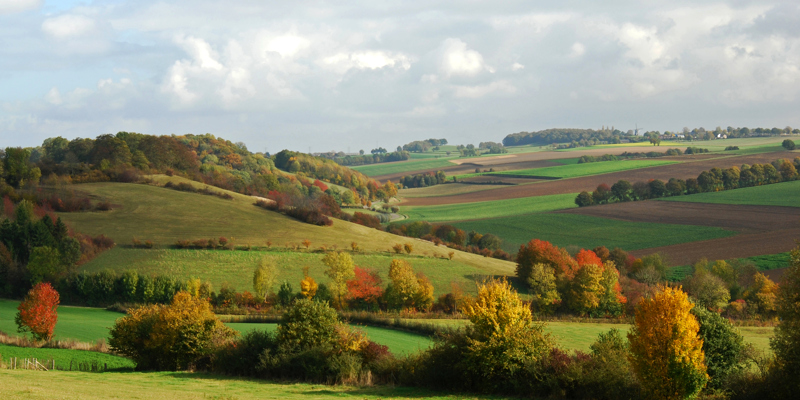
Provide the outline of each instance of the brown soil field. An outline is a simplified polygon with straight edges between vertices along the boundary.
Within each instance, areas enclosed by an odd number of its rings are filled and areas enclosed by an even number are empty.
[[[558,213],[570,213],[637,222],[711,226],[732,230],[741,233],[732,237],[638,250],[630,253],[638,257],[658,252],[666,255],[671,266],[691,264],[703,257],[713,260],[719,259],[740,258],[785,252],[795,247],[795,240],[800,238],[800,208],[767,206],[727,205],[699,203],[688,203],[657,201],[639,201],[581,208],[561,211]]]
[[[747,164],[772,162],[780,158],[794,158],[795,154],[787,151],[741,156],[727,156],[708,159],[702,158],[694,159],[692,155],[679,158],[687,162],[598,175],[551,181],[546,181],[489,190],[453,196],[409,199],[402,205],[415,206],[465,203],[558,194],[573,193],[583,191],[593,191],[600,183],[606,183],[610,185],[622,179],[632,182],[654,179],[660,179],[665,181],[673,177],[682,179],[695,178],[703,171],[716,167],[725,168]],[[530,153],[533,155],[541,153]]]

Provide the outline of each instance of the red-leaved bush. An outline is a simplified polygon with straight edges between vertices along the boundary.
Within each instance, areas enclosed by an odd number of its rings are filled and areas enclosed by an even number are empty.
[[[18,312],[15,318],[19,333],[23,333],[30,332],[35,340],[48,341],[53,337],[53,333],[57,320],[57,309],[60,299],[58,292],[52,287],[50,283],[39,283],[30,290],[23,301],[18,307]]]

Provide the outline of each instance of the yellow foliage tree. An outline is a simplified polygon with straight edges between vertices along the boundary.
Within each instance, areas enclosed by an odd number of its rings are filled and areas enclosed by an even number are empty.
[[[687,294],[680,289],[666,287],[651,298],[642,300],[636,311],[635,324],[628,335],[631,350],[630,361],[633,369],[648,397],[656,399],[682,399],[695,397],[706,384],[709,378],[706,372],[705,359],[702,348],[703,342],[698,336],[699,323],[691,311],[694,306],[689,300]]]
[[[554,268],[543,263],[536,263],[531,268],[530,275],[527,281],[531,287],[530,292],[532,296],[532,306],[539,312],[547,314],[552,313],[562,300],[557,288],[555,272]]]
[[[414,298],[414,306],[418,309],[424,311],[429,311],[433,305],[434,301],[434,287],[428,278],[420,272],[417,276],[418,287],[419,288]]]
[[[341,308],[344,304],[348,292],[346,282],[355,277],[354,266],[353,260],[349,254],[344,252],[332,252],[325,255],[322,261],[329,268],[324,272],[331,279],[329,287],[331,293],[334,301],[333,305],[337,308]]]
[[[311,299],[315,296],[318,289],[318,285],[312,277],[308,273],[309,269],[306,265],[303,270],[304,278],[300,281],[301,294],[308,299]]]
[[[776,312],[776,308],[778,293],[778,286],[771,280],[763,274],[759,272],[754,275],[753,279],[753,283],[745,293],[744,298],[750,306],[757,308],[757,312],[765,316],[771,316]]]
[[[581,314],[585,314],[599,306],[601,298],[604,293],[602,284],[603,276],[603,266],[592,264],[587,264],[580,267],[575,276],[570,283],[569,288],[568,305],[572,310]]]
[[[132,358],[136,363],[138,369],[172,370],[183,369],[196,365],[211,356],[216,346],[235,336],[236,332],[224,325],[212,311],[208,301],[194,297],[183,290],[175,295],[170,305],[152,305],[131,309],[127,316],[117,320],[110,331],[109,345],[115,352]]]
[[[511,376],[527,364],[538,359],[551,349],[550,337],[543,332],[543,324],[534,322],[529,308],[524,305],[518,295],[506,280],[493,280],[479,287],[477,297],[463,306],[463,311],[472,324],[468,331],[468,346],[465,356],[470,370],[488,381],[504,376]]]
[[[253,278],[253,286],[255,293],[266,301],[267,296],[268,296],[277,280],[277,268],[269,257],[263,257],[260,262],[254,273]]]
[[[419,281],[410,264],[403,260],[393,259],[390,265],[389,272],[389,277],[392,285],[387,289],[387,297],[392,308],[404,308],[414,306],[415,297],[420,291]]]

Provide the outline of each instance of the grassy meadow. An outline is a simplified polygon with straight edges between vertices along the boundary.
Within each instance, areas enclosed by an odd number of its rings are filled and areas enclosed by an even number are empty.
[[[8,363],[10,358],[17,358],[17,365],[22,365],[22,359],[30,359],[35,358],[41,363],[45,365],[49,368],[49,360],[55,361],[56,369],[68,369],[72,363],[74,369],[78,369],[78,364],[90,365],[94,364],[108,370],[127,369],[134,369],[135,363],[127,358],[98,352],[81,350],[19,347],[4,344],[0,344],[0,362]]]
[[[115,398],[121,399],[161,400],[165,399],[230,400],[271,399],[403,399],[426,398],[434,400],[443,399],[492,398],[497,400],[501,397],[466,396],[458,394],[449,394],[425,389],[388,386],[358,387],[300,383],[274,383],[265,381],[201,373],[177,372],[159,372],[155,373],[123,372],[90,373],[72,372],[47,372],[0,369],[0,391],[7,400],[26,399],[32,400],[75,399],[86,400]]]
[[[590,249],[601,245],[610,248],[619,247],[627,251],[733,236],[735,232],[713,227],[621,221],[597,217],[572,214],[542,213],[453,223],[457,227],[466,231],[474,230],[478,232],[495,234],[504,240],[503,249],[509,252],[516,252],[520,246],[535,238],[549,241],[560,247],[577,246]]]
[[[97,308],[58,306],[58,320],[55,330],[55,339],[60,340],[72,339],[83,342],[94,342],[98,340],[107,338],[109,329],[117,319],[125,315],[119,313]],[[0,299],[0,330],[10,335],[17,335],[17,327],[14,321],[19,301]]]
[[[352,169],[360,172],[368,176],[377,176],[397,173],[417,171],[447,167],[457,165],[447,160],[455,157],[446,158],[437,158],[433,159],[427,158],[414,159],[403,161],[355,166],[351,167]]]
[[[416,206],[402,207],[401,212],[409,217],[408,221],[424,220],[432,223],[436,222],[457,221],[514,216],[535,213],[552,211],[577,207],[574,201],[577,193],[509,199],[481,202],[426,206]]]
[[[398,197],[407,198],[412,198],[435,197],[457,195],[481,191],[499,188],[507,186],[507,185],[478,184],[455,183],[449,183],[419,188],[400,189],[398,193]]]
[[[219,290],[225,283],[240,291],[248,290],[252,292],[252,280],[253,272],[262,258],[269,257],[279,267],[278,282],[273,290],[277,291],[279,283],[287,279],[298,292],[304,266],[308,266],[310,275],[319,283],[328,283],[329,279],[324,273],[326,269],[321,260],[325,256],[321,252],[289,251],[237,251],[173,249],[135,249],[118,247],[107,251],[80,268],[86,272],[97,272],[108,268],[116,271],[133,270],[145,275],[167,274],[181,279],[198,278],[212,283],[214,289]],[[410,263],[415,271],[424,273],[433,283],[436,295],[450,292],[450,283],[454,281],[462,284],[467,290],[475,291],[474,280],[491,272],[458,262],[446,259],[384,253],[353,254],[354,263],[361,267],[375,269],[384,281],[388,283],[388,269],[393,258],[403,259]]]
[[[792,207],[800,207],[800,181],[792,181],[760,186],[741,188],[717,192],[701,193],[684,196],[671,197],[659,199],[661,201],[675,201],[705,203],[722,204],[745,205],[781,206]]]
[[[323,246],[329,249],[349,249],[354,241],[362,249],[369,252],[386,252],[395,244],[413,244],[416,255],[445,258],[451,250],[425,241],[401,237],[341,220],[334,220],[333,226],[321,227],[301,222],[277,213],[254,206],[252,197],[235,194],[234,200],[226,200],[213,196],[178,191],[149,185],[114,183],[75,184],[75,189],[85,192],[97,199],[109,200],[115,206],[111,212],[96,212],[58,213],[76,231],[93,235],[105,234],[121,245],[130,245],[133,239],[152,240],[160,248],[171,246],[178,240],[188,240],[226,237],[238,245],[266,246],[267,242],[273,242],[274,246],[299,246],[303,240],[311,240],[312,250]],[[458,264],[482,271],[486,274],[513,274],[515,264],[457,251],[456,256],[450,265]],[[116,257],[112,265],[105,264],[102,268],[124,269],[131,260]],[[293,264],[280,267],[288,268],[301,267]],[[151,257],[147,255],[132,255],[132,257]],[[92,262],[86,267],[91,268],[97,262]]]
[[[750,257],[746,258],[739,258],[740,261],[753,263],[760,271],[767,271],[776,269],[785,268],[790,265],[790,255],[789,251],[784,253],[770,254]],[[667,279],[671,281],[680,281],[693,272],[693,265],[684,265],[669,268],[668,271]],[[714,260],[709,260],[713,262]]]

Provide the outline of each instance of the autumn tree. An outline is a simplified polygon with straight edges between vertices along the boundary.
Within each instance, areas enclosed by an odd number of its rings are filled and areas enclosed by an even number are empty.
[[[309,275],[309,267],[307,266],[303,268],[303,273],[304,277],[301,281],[300,285],[301,291],[300,290],[301,295],[308,299],[314,298],[318,289],[318,285],[314,279]]]
[[[699,323],[691,311],[694,306],[682,290],[666,287],[651,298],[642,300],[636,310],[635,323],[628,335],[631,348],[630,362],[636,375],[642,384],[644,391],[650,398],[667,399],[682,399],[695,397],[708,381],[703,350],[703,342],[698,335]]]
[[[359,303],[366,304],[375,304],[379,298],[383,295],[383,289],[381,286],[382,282],[376,271],[362,268],[356,266],[354,269],[354,279],[348,280],[347,283],[348,295],[350,299]]]
[[[542,263],[551,267],[555,270],[556,275],[567,274],[573,274],[577,264],[564,249],[559,248],[546,241],[534,239],[527,244],[520,246],[516,261],[517,263],[516,274],[522,282],[527,282],[531,275],[533,264]]]
[[[518,295],[506,280],[493,280],[479,287],[477,297],[462,308],[471,323],[466,333],[466,348],[462,350],[464,354],[464,364],[471,378],[477,381],[485,381],[484,385],[495,385],[513,376],[532,362],[540,359],[550,350],[551,344],[549,337],[543,330],[543,324],[534,321],[529,308],[524,305]]]
[[[386,291],[386,296],[390,307],[395,308],[404,308],[413,307],[415,297],[420,290],[419,283],[417,278],[410,264],[403,260],[393,259],[390,265],[389,272],[390,284]]]
[[[207,300],[194,297],[186,292],[178,292],[169,305],[152,305],[130,309],[127,315],[117,320],[110,331],[109,344],[112,350],[134,360],[139,370],[175,370],[184,369],[208,362],[218,345],[236,336],[236,332],[224,325],[213,312]]]
[[[766,316],[770,316],[774,314],[776,310],[778,291],[778,286],[764,274],[757,272],[753,277],[753,282],[745,293],[744,298],[750,307],[754,307],[758,313]]]
[[[531,301],[532,307],[537,311],[546,314],[552,314],[561,302],[561,297],[557,289],[555,273],[553,268],[543,263],[536,263],[531,268],[530,275],[527,282],[530,287]]]
[[[329,288],[332,295],[335,307],[339,308],[343,307],[347,294],[347,281],[355,277],[353,260],[349,254],[344,252],[332,252],[325,255],[322,261],[329,268],[324,272],[330,279],[330,283]]]
[[[776,328],[774,336],[770,341],[770,345],[775,354],[778,370],[786,379],[788,392],[796,394],[800,389],[797,377],[800,376],[800,245],[790,252],[790,266],[785,274],[780,286],[777,304],[777,313],[781,321]]]
[[[730,376],[742,370],[745,366],[745,346],[742,335],[738,334],[729,320],[723,317],[718,313],[696,305],[692,311],[698,321],[700,327],[698,333],[703,342],[702,346],[709,377],[709,387],[716,388],[722,388]]]
[[[265,301],[272,290],[272,288],[277,280],[277,269],[273,261],[268,257],[263,257],[260,261],[258,266],[254,272],[253,279],[253,286],[254,290],[258,296],[263,298]]]
[[[53,337],[53,333],[57,320],[57,307],[60,301],[60,297],[57,291],[52,287],[50,283],[40,283],[30,289],[24,300],[19,305],[15,320],[19,333],[25,333],[30,332],[34,339],[38,341],[48,341]]]

